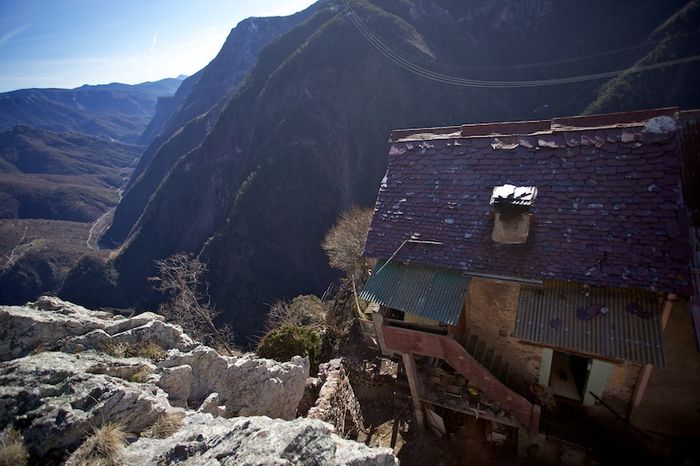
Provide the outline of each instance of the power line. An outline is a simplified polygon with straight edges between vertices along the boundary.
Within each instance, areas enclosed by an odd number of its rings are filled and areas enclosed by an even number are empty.
[[[608,50],[604,52],[563,59],[554,61],[530,63],[492,65],[467,65],[452,63],[443,63],[426,60],[414,55],[409,54],[394,48],[394,52],[405,57],[413,62],[436,66],[475,71],[492,71],[523,70],[541,68],[558,65],[580,62],[613,55],[620,53],[628,52],[642,48],[646,48],[658,45],[667,40],[676,41],[683,38],[700,34],[700,30],[696,30],[688,33],[680,34],[670,38],[666,38],[653,41],[648,41],[630,46]]]
[[[468,87],[483,88],[518,88],[546,86],[575,83],[610,78],[625,74],[649,71],[692,62],[700,60],[700,55],[695,55],[678,59],[646,65],[641,65],[619,70],[581,75],[562,78],[511,81],[483,80],[464,78],[436,72],[419,65],[397,53],[390,47],[369,31],[352,7],[349,1],[345,0],[346,5],[350,19],[362,35],[378,52],[397,65],[412,73],[422,77],[446,84]]]

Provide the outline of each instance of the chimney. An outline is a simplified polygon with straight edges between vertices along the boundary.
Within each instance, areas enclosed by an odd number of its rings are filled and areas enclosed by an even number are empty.
[[[531,214],[530,209],[537,194],[536,186],[517,186],[506,184],[493,188],[490,204],[494,207],[494,225],[492,233],[492,240],[502,244],[523,244],[528,238]]]

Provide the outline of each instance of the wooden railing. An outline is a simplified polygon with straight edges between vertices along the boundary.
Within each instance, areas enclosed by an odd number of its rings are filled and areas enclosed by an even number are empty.
[[[452,337],[392,326],[385,323],[381,326],[386,349],[396,352],[440,358],[446,361],[456,370],[466,377],[469,383],[497,402],[526,428],[536,433],[539,427],[540,409],[539,405],[533,404],[498,380],[494,375],[481,365]]]

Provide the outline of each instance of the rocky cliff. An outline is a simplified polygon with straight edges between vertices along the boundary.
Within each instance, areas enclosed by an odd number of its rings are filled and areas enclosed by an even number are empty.
[[[288,17],[250,18],[243,20],[232,30],[217,56],[204,68],[194,75],[186,79],[172,98],[162,104],[141,138],[141,143],[148,144],[130,181],[122,202],[116,211],[113,223],[101,240],[104,245],[119,244],[124,241],[161,182],[176,161],[201,143],[223,109],[242,83],[256,62],[263,48],[312,16],[323,1]]]
[[[227,357],[192,340],[179,327],[166,323],[157,314],[147,313],[128,318],[101,311],[92,311],[55,298],[44,297],[26,306],[0,307],[0,365],[0,430],[11,428],[19,432],[34,463],[57,464],[67,459],[69,464],[77,464],[72,451],[88,448],[90,431],[117,424],[126,434],[127,444],[118,453],[123,464],[317,464],[394,465],[398,460],[387,450],[370,448],[338,437],[331,425],[317,420],[294,418],[309,371],[308,360],[297,357],[284,364],[251,356]],[[171,420],[168,432],[163,431],[163,419]]]

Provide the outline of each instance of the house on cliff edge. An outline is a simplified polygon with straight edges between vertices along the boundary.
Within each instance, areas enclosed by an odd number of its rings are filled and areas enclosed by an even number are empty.
[[[669,423],[669,429],[699,430],[700,406],[700,357],[696,349],[700,316],[693,293],[690,259],[694,259],[696,294],[700,253],[697,241],[699,192],[690,185],[698,180],[700,137],[697,124],[700,113],[668,109],[532,121],[393,131],[388,167],[380,188],[364,254],[379,260],[359,297],[370,302],[377,340],[385,354],[401,354],[409,381],[416,417],[422,425],[436,406],[534,432],[540,430],[541,402],[551,398],[588,407],[601,402],[629,419]]]

